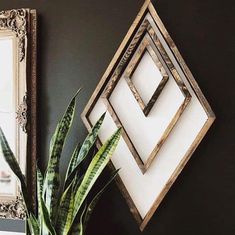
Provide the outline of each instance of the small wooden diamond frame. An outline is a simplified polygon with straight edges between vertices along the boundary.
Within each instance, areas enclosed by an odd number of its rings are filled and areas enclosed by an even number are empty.
[[[167,82],[169,77],[166,72],[155,51],[157,50],[153,42],[148,33],[146,33],[136,52],[132,58],[131,62],[128,65],[125,74],[125,78],[135,98],[139,104],[145,116],[149,116],[148,115],[157,99]],[[145,103],[138,92],[131,78],[135,70],[146,52],[150,55],[158,68],[162,76],[162,78],[154,93],[146,105]]]
[[[98,85],[84,110],[82,118],[89,131],[101,114],[107,110],[106,116],[99,135],[98,148],[117,127],[122,127],[122,137],[109,165],[114,169],[121,168],[117,182],[120,189],[126,199],[131,211],[138,223],[141,230],[143,230],[166,194],[215,119],[215,116],[209,105],[160,19],[150,1],[146,0],[143,6]]]

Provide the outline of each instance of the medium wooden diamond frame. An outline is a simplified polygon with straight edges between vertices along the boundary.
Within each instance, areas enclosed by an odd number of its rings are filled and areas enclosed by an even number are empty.
[[[131,211],[139,225],[142,231],[152,216],[167,192],[214,121],[215,116],[211,108],[197,84],[194,78],[164,26],[150,1],[146,0],[137,17],[128,32],[85,108],[82,114],[82,118],[89,131],[101,114],[106,110],[108,111],[99,135],[98,147],[119,126],[123,126],[123,135],[110,164],[111,168],[121,168],[117,182],[120,189],[126,199]],[[132,75],[142,59],[142,53],[146,50],[162,73],[162,80],[147,104],[144,106],[136,89],[133,90]],[[153,151],[144,163],[138,151],[148,152],[152,147]]]
[[[191,96],[182,80],[168,58],[166,60],[168,64],[164,63],[161,54],[161,52],[165,58],[167,56],[161,44],[161,43],[156,44],[152,40],[156,40],[156,36],[148,20],[146,18],[139,28],[122,58],[121,61],[114,72],[102,95],[103,101],[117,126],[123,128],[122,135],[134,158],[143,174],[147,171],[157,154],[160,150],[173,128],[176,124],[184,110],[187,106],[191,98]],[[167,82],[169,77],[168,74],[170,72],[183,95],[184,99],[176,111],[173,117],[169,122],[156,144],[150,153],[147,160],[144,163],[136,147],[133,143],[119,117],[118,116],[109,99],[118,82],[121,78],[121,75],[124,74],[124,77],[132,93],[146,117],[149,113]],[[150,100],[146,106],[140,95],[131,80],[131,77],[141,60],[146,50],[147,50],[152,59],[162,74],[162,78]]]

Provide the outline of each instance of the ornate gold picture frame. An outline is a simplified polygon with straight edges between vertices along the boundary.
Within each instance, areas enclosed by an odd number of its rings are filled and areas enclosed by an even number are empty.
[[[16,156],[25,175],[32,201],[35,203],[36,165],[37,139],[36,130],[37,116],[36,112],[37,108],[37,87],[36,70],[37,24],[36,11],[29,9],[14,9],[0,12],[0,61],[1,65],[0,80],[0,90],[2,94],[0,105],[0,124]],[[0,218],[21,219],[25,219],[25,213],[20,193],[19,186],[15,177],[4,162],[3,157],[0,153],[0,160],[1,164],[5,164],[0,170]]]

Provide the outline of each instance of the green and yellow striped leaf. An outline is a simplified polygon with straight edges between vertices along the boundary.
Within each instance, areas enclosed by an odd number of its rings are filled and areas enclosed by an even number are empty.
[[[43,176],[39,168],[37,166],[37,199],[39,206],[41,203],[41,199],[43,195]],[[42,210],[40,205],[38,208],[38,221],[40,229],[40,234],[43,234],[44,235],[43,230],[43,225]]]
[[[83,218],[85,214],[86,209],[87,211],[87,205],[85,205],[85,206],[80,217],[80,222],[78,226],[78,235],[84,235],[83,219]]]
[[[48,230],[51,235],[57,235],[55,230],[53,226],[50,218],[49,213],[45,204],[43,200],[43,198],[41,198],[40,200],[41,204],[40,202],[39,207],[41,207],[40,209],[42,212],[43,223],[45,224]],[[42,234],[44,235],[44,233]]]
[[[65,188],[67,188],[69,184],[70,184],[76,173],[80,164],[86,157],[96,141],[98,136],[98,133],[105,117],[105,112],[96,123],[89,134],[88,135],[82,145],[79,152],[77,153],[75,149],[75,151],[71,160],[71,164],[69,166],[69,171],[67,174],[65,182]]]
[[[114,171],[111,176],[109,180],[108,181],[101,190],[97,193],[88,206],[86,212],[84,216],[83,229],[84,231],[85,229],[87,224],[94,209],[100,198],[107,188],[112,182],[116,177],[120,169],[118,169]]]
[[[76,102],[76,97],[80,90],[79,90],[73,98],[70,103],[67,109],[66,110],[64,115],[58,124],[55,132],[52,138],[50,146],[50,153],[48,167],[46,173],[43,190],[44,192],[43,193],[45,197],[45,203],[49,213],[49,218],[53,219],[55,214],[58,200],[58,193],[60,184],[59,171],[59,164],[60,158],[64,144],[66,138],[69,130],[72,124],[73,119],[75,110]]]
[[[84,216],[87,209],[87,205],[85,202],[85,205],[80,216],[80,218],[78,214],[75,221],[73,224],[71,231],[72,231],[71,234],[72,235],[83,235],[85,231],[84,230]]]
[[[59,207],[58,216],[57,221],[56,228],[58,235],[68,234],[67,233],[70,228],[65,226],[69,224],[70,224],[73,218],[74,200],[74,195],[73,186],[74,182],[72,182],[62,195]]]
[[[2,150],[3,156],[5,160],[8,164],[11,169],[20,181],[22,193],[23,194],[24,202],[26,206],[26,211],[28,218],[30,214],[31,213],[33,212],[32,207],[32,206],[28,197],[28,193],[26,184],[25,177],[22,172],[16,158],[15,157],[12,151],[0,126],[0,145]]]
[[[40,231],[38,222],[34,215],[31,213],[30,214],[28,218],[27,219],[27,223],[28,221],[29,228],[31,235],[40,235]]]
[[[77,157],[81,148],[81,146],[79,143],[74,150],[71,158],[69,164],[66,174],[65,179],[67,179],[70,174],[71,174],[74,169],[76,165],[77,159]]]
[[[90,164],[80,185],[75,195],[74,211],[72,224],[70,225],[70,229],[85,199],[92,187],[103,170],[109,161],[118,144],[120,137],[121,133],[121,129],[119,128],[103,146],[102,146],[94,157]]]

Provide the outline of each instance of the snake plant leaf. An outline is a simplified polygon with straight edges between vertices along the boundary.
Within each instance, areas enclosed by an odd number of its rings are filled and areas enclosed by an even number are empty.
[[[46,226],[48,230],[51,235],[56,235],[56,232],[53,226],[50,218],[49,213],[45,204],[42,197],[41,196],[39,207],[41,207],[43,222]]]
[[[70,174],[71,174],[74,169],[76,165],[77,159],[77,157],[81,148],[81,146],[79,142],[74,150],[71,158],[69,164],[66,174],[65,179],[67,179]]]
[[[43,192],[45,196],[45,203],[49,213],[49,217],[52,219],[54,216],[56,211],[56,207],[58,200],[58,195],[60,183],[59,170],[59,164],[60,158],[64,144],[66,138],[69,130],[72,124],[73,119],[75,111],[76,101],[76,97],[78,94],[80,90],[79,90],[72,99],[64,114],[62,118],[59,122],[57,126],[56,130],[52,138],[50,145],[50,152],[49,161],[44,182]]]
[[[58,233],[59,234],[67,234],[69,230],[69,227],[71,223],[73,218],[74,200],[74,192],[76,192],[83,179],[84,175],[83,175],[79,177],[78,176],[77,174],[74,179],[70,184],[69,186],[62,195],[60,202],[60,204],[58,214],[56,230]]]
[[[86,210],[87,210],[87,205],[85,205],[85,206],[80,217],[80,222],[78,228],[79,232],[78,235],[84,235],[83,220],[84,215]]]
[[[97,193],[88,206],[86,212],[84,216],[83,228],[85,231],[85,228],[95,207],[98,202],[100,198],[107,188],[113,181],[116,177],[120,169],[118,169],[114,171],[111,176],[109,180],[108,181],[101,190]]]
[[[79,177],[76,173],[74,180],[73,181],[73,191],[76,192],[77,192],[78,189],[81,184],[82,181],[84,177],[84,174],[80,176]]]
[[[26,184],[25,177],[22,172],[20,167],[12,151],[0,126],[0,145],[2,149],[3,156],[5,160],[8,164],[11,169],[17,177],[19,179],[24,200],[26,207],[26,212],[28,217],[29,215],[29,213],[32,212],[32,205],[30,204],[30,200],[28,200],[28,193]]]
[[[91,131],[88,135],[83,143],[79,152],[77,155],[75,153],[73,156],[74,159],[72,160],[71,161],[74,166],[69,166],[70,172],[68,172],[65,182],[65,188],[68,187],[68,186],[74,177],[77,171],[80,164],[86,157],[96,141],[98,136],[98,133],[102,124],[104,120],[105,116],[106,113],[104,113],[99,119],[94,126]]]
[[[111,137],[111,138],[106,141],[106,143],[102,146],[94,157],[90,164],[80,185],[75,195],[74,211],[72,224],[69,226],[71,227],[85,199],[92,187],[103,170],[109,161],[118,144],[120,137],[121,133],[121,129],[119,128]]]
[[[87,209],[87,205],[85,202],[85,205],[80,216],[80,219],[77,215],[75,222],[72,227],[71,232],[72,230],[71,235],[83,235],[85,231],[84,228],[84,221],[83,223],[85,213]]]
[[[67,233],[69,229],[68,225],[70,224],[73,218],[73,213],[74,197],[74,193],[73,188],[74,182],[72,182],[62,195],[60,202],[57,221],[56,228],[56,229],[59,235],[62,235]]]
[[[74,202],[75,193],[80,185],[83,179],[84,175],[80,176],[80,178],[77,174],[74,179],[70,184],[69,186],[62,195],[59,208],[57,222],[56,231],[57,229],[58,234],[67,234],[70,228],[71,223],[73,218]]]
[[[41,200],[43,193],[43,176],[39,168],[37,166],[37,196],[38,204],[41,204]],[[40,206],[39,205],[38,212],[38,221],[40,229],[40,234],[43,234],[43,224],[42,211]]]
[[[29,227],[29,228],[31,235],[40,235],[40,231],[38,222],[35,216],[31,213],[30,214],[30,215],[27,219],[27,220]]]

